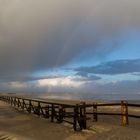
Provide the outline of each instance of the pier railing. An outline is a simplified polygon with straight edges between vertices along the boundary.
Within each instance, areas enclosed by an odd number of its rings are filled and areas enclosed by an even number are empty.
[[[119,103],[99,103],[87,104],[84,102],[80,102],[77,104],[68,104],[64,103],[48,102],[43,100],[35,99],[25,98],[10,96],[0,96],[0,100],[4,101],[10,104],[14,107],[20,110],[23,110],[28,113],[32,113],[50,120],[52,122],[57,122],[59,123],[66,122],[72,125],[73,125],[73,129],[76,131],[84,129],[88,128],[87,127],[87,120],[91,120],[95,122],[99,121],[98,120],[98,116],[101,115],[116,115],[121,117],[121,122],[123,126],[128,125],[129,123],[129,117],[140,118],[140,115],[128,114],[129,107],[138,108],[140,108],[140,104],[131,104],[126,101],[122,101]],[[111,106],[120,106],[120,112],[102,112],[98,111],[98,108],[106,107],[110,107]]]
[[[0,100],[2,100],[10,104],[16,108],[22,110],[26,111],[24,112],[32,113],[50,120],[52,122],[57,122],[59,123],[66,122],[72,125],[73,125],[73,129],[76,131],[84,129],[86,129],[86,108],[85,103],[79,104],[71,104],[59,103],[49,102],[37,99],[24,98],[9,96],[0,96]]]

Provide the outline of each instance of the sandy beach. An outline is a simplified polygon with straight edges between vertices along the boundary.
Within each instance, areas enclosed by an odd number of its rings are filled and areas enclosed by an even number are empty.
[[[37,116],[32,114],[25,113],[22,111],[17,110],[8,104],[4,102],[0,101],[0,140],[57,140],[55,139],[64,140],[93,140],[91,139],[98,140],[139,140],[140,138],[140,119],[136,119],[132,118],[129,119],[130,125],[126,126],[121,126],[121,118],[118,116],[99,116],[99,121],[97,122],[90,122],[88,125],[88,129],[84,130],[81,132],[75,132],[70,124],[66,123],[59,124],[57,123],[52,123],[48,120]],[[108,108],[106,107],[102,110],[110,110],[110,109],[115,111],[119,109],[117,108]],[[140,110],[133,110],[139,113],[140,113]]]

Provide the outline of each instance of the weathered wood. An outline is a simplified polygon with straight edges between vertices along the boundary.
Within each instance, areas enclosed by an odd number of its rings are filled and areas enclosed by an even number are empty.
[[[80,129],[86,129],[87,127],[86,113],[86,103],[84,102],[80,103],[83,105],[81,106],[80,107],[80,116],[79,121]]]
[[[132,104],[128,103],[127,106],[132,107],[140,107],[140,104]]]
[[[93,106],[93,121],[96,122],[98,121],[97,110],[97,103],[94,103]]]
[[[136,115],[129,114],[128,117],[140,118],[140,116]]]
[[[75,108],[74,106],[74,111],[73,124],[73,128],[76,132],[77,131],[77,127],[78,115],[78,104],[76,104]]]
[[[121,101],[121,105],[122,119],[122,124],[123,126],[128,125],[129,121],[128,123],[128,110],[127,101]]]
[[[119,116],[123,114],[121,113],[117,113],[113,112],[115,113],[107,112],[98,112],[96,113],[88,112],[85,114],[94,115],[94,114],[101,115],[119,115]]]
[[[63,121],[68,123],[74,125],[73,122],[63,119]]]
[[[120,105],[120,103],[100,103],[96,106],[116,106]]]
[[[50,116],[50,114],[49,107],[50,109],[49,105],[46,105],[45,109],[44,107],[45,111],[45,116],[44,114],[45,118],[49,118]]]
[[[31,113],[32,106],[31,101],[30,99],[29,101],[29,105],[27,109],[28,113]]]
[[[52,104],[52,106],[51,110],[52,108],[51,113],[51,122],[54,122],[55,112],[54,104]]]
[[[38,102],[38,106],[35,106],[34,109],[34,114],[38,115],[39,117],[40,115],[40,102]]]
[[[65,109],[62,105],[61,107],[60,105],[58,113],[57,120],[59,123],[62,123],[65,116]]]

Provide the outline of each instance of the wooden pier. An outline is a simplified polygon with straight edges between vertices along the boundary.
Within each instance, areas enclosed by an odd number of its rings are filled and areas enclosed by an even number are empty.
[[[72,125],[73,125],[73,129],[76,131],[79,131],[87,128],[87,120],[90,120],[96,122],[99,120],[98,117],[100,115],[116,115],[120,116],[122,125],[125,126],[129,124],[129,117],[131,117],[140,118],[140,115],[129,114],[129,107],[140,108],[140,104],[130,104],[126,101],[122,101],[119,103],[99,103],[87,104],[84,102],[80,102],[77,104],[70,104],[60,103],[48,102],[43,100],[35,99],[25,98],[10,96],[0,96],[0,100],[4,101],[10,104],[14,107],[20,110],[24,110],[25,112],[35,114],[41,117],[43,117],[50,120],[50,122],[57,122],[59,123],[66,122]],[[117,113],[115,112],[99,112],[98,109],[100,107],[104,107],[106,106],[110,107],[111,106],[120,106],[121,110],[122,111]],[[88,111],[90,107],[90,110],[92,107],[92,111]]]

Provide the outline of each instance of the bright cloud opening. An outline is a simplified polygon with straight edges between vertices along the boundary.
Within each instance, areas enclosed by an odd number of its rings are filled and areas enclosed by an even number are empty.
[[[73,87],[77,87],[81,86],[84,82],[80,81],[76,82],[78,81],[73,81],[73,77],[72,76],[68,76],[68,77],[59,78],[49,79],[38,80],[39,86],[60,86]]]

